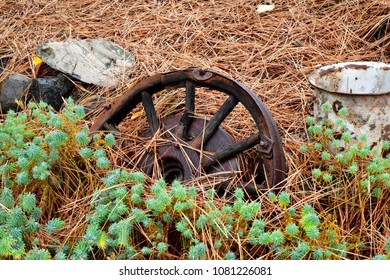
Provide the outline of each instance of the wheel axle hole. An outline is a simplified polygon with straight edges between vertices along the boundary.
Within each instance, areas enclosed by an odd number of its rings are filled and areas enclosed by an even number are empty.
[[[181,163],[175,160],[165,160],[163,163],[163,170],[162,174],[164,179],[166,183],[171,184],[175,181],[182,181],[184,178],[184,172]]]

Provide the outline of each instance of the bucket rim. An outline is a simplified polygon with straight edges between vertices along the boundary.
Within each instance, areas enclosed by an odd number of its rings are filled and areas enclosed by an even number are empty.
[[[372,96],[385,95],[390,93],[390,91],[370,93],[364,93],[354,92],[353,95],[347,92],[330,90],[317,84],[316,80],[329,73],[337,71],[343,68],[360,69],[366,69],[370,68],[377,67],[390,72],[390,64],[388,63],[372,61],[356,61],[354,62],[345,62],[322,66],[311,72],[308,77],[308,80],[311,85],[317,89],[330,93],[343,95],[354,96]]]

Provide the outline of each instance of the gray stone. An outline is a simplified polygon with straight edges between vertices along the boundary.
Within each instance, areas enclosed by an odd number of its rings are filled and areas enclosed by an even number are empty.
[[[60,110],[61,106],[66,98],[69,97],[74,87],[73,83],[68,80],[65,76],[59,76],[57,77],[53,77],[37,78],[33,79],[31,87],[30,92],[35,101],[38,102],[42,101],[50,105],[56,110]]]
[[[135,65],[135,57],[129,52],[125,50],[120,46],[112,42],[101,39],[96,39],[89,41],[78,39],[69,39],[64,42],[47,41],[40,45],[36,49],[37,55],[47,64],[52,68],[72,76],[86,83],[93,84],[100,86],[114,86],[123,80],[128,78],[129,68]]]
[[[17,74],[12,74],[5,78],[5,79],[0,85],[0,112],[5,113],[10,109],[15,110],[18,108],[16,101],[21,99],[26,92],[31,82],[31,79],[23,75]]]
[[[8,57],[0,57],[0,75],[3,72],[6,67],[8,63],[9,59]]]

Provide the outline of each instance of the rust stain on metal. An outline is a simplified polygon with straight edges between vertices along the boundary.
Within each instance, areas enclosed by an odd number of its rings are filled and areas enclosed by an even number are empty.
[[[268,158],[272,158],[272,150],[274,143],[275,142],[271,139],[265,136],[260,140],[260,142],[259,146],[258,151],[263,154],[264,157]]]
[[[317,120],[327,118],[334,124],[339,117],[338,113],[343,106],[348,109],[349,114],[344,119],[345,124],[352,134],[353,142],[358,141],[360,135],[364,134],[367,135],[368,143],[377,145],[380,150],[382,140],[390,138],[390,127],[389,123],[390,105],[390,64],[371,62],[348,62],[323,67],[313,72],[309,77],[309,81],[315,88],[314,114]],[[327,113],[323,112],[321,108],[322,104],[329,102],[332,106],[332,110]]]
[[[209,72],[202,69],[197,68],[193,70],[193,75],[196,79],[200,81],[204,81],[208,79],[213,75],[212,72]]]
[[[321,68],[318,72],[319,77],[327,76],[329,74],[334,73],[341,70],[343,68],[335,67],[329,67],[331,68],[322,69]]]
[[[382,139],[385,140],[390,140],[390,125],[386,125],[382,130]]]
[[[343,108],[342,102],[338,101],[340,100],[335,100],[332,105],[332,108],[335,113],[339,113],[337,112],[342,108]]]
[[[349,69],[365,70],[366,70],[370,67],[369,66],[364,64],[347,64],[342,68]]]
[[[369,67],[367,65],[359,64],[346,64],[341,67],[337,66],[329,67],[322,69],[318,72],[319,74],[319,76],[324,76],[329,74],[333,74],[332,75],[337,72],[339,72],[345,69],[352,69],[363,70],[367,70]]]

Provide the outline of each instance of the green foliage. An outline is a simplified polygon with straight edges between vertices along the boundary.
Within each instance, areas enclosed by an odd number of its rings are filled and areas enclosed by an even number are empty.
[[[4,187],[1,191],[0,189],[1,194],[0,198],[0,202],[4,207],[9,208],[13,207],[15,200],[14,202],[14,197],[11,189],[7,187]]]
[[[0,172],[2,176],[9,185],[15,185],[27,188],[37,184],[50,184],[53,178],[57,176],[59,169],[63,168],[61,162],[70,161],[74,168],[75,162],[81,169],[86,165],[90,165],[90,159],[95,155],[95,163],[98,168],[105,169],[109,168],[110,162],[105,153],[100,147],[105,145],[100,140],[100,135],[93,142],[88,135],[88,127],[80,125],[85,114],[84,110],[81,106],[75,105],[73,99],[68,99],[64,108],[61,113],[54,112],[52,108],[43,102],[37,104],[31,101],[25,111],[16,113],[11,111],[6,115],[4,122],[0,123],[0,140],[2,140],[0,146],[2,158],[0,161]],[[106,135],[105,139],[109,145],[113,144],[112,135]],[[78,161],[79,154],[84,161]]]
[[[41,210],[37,205],[35,194],[29,193],[21,194],[16,202],[11,189],[5,187],[5,188],[0,189],[0,259],[15,259],[38,260],[52,259],[49,251],[45,248],[38,248],[39,239],[33,236],[44,227],[39,222]]]
[[[229,251],[225,254],[224,259],[227,260],[235,260],[236,257],[234,252]]]
[[[98,168],[102,169],[106,169],[110,166],[110,162],[108,158],[106,157],[98,157],[97,160],[96,164]]]
[[[305,229],[306,234],[309,238],[313,240],[317,240],[319,236],[319,229],[315,226],[310,226]]]
[[[292,236],[296,236],[298,234],[299,230],[298,226],[297,225],[293,223],[289,223],[286,227],[286,234]]]
[[[23,171],[19,172],[16,176],[16,181],[18,185],[23,186],[24,186],[30,183],[31,181],[31,179],[27,171]]]
[[[312,213],[303,213],[303,217],[299,220],[301,226],[305,229],[307,229],[307,228],[320,225],[320,221],[318,217],[315,213],[311,212]]]
[[[347,190],[346,185],[351,182],[358,186],[363,185],[365,189],[357,188],[356,190],[362,192],[367,200],[373,197],[379,199],[385,191],[387,194],[390,189],[390,156],[384,157],[385,153],[390,147],[390,143],[386,140],[382,142],[382,153],[375,147],[371,148],[367,141],[368,137],[365,134],[358,136],[348,130],[343,119],[349,115],[348,108],[341,108],[338,113],[339,118],[333,123],[326,118],[317,121],[313,118],[307,119],[308,129],[311,139],[311,143],[305,144],[305,148],[302,152],[302,145],[299,150],[307,156],[310,155],[313,159],[312,177],[317,184],[322,186],[335,185]],[[330,110],[330,104],[326,103],[321,106],[322,111],[326,113]]]
[[[124,245],[128,245],[131,227],[132,227],[132,223],[131,220],[120,220],[120,221],[111,225],[108,231],[116,240],[119,246]]]
[[[71,259],[76,260],[87,260],[88,258],[88,252],[91,247],[83,240],[79,240],[76,244],[73,250],[71,257]]]
[[[83,148],[81,148],[79,152],[79,154],[80,154],[82,158],[87,159],[92,157],[93,153],[92,149],[87,147]]]
[[[48,260],[52,257],[47,249],[39,249],[35,247],[36,248],[34,248],[26,254],[25,259],[28,260]]]
[[[288,215],[292,217],[296,214],[296,209],[294,207],[290,207],[288,210]]]
[[[172,193],[173,197],[177,199],[179,201],[185,201],[187,198],[187,191],[178,181],[174,181],[172,184]]]
[[[385,250],[389,255],[390,251],[390,236],[386,241],[385,247],[384,248]]]
[[[314,178],[320,178],[322,175],[322,173],[320,169],[316,168],[312,170],[312,174]]]
[[[205,227],[209,221],[208,217],[204,214],[201,214],[198,218],[196,222],[196,227],[197,229],[201,229]]]
[[[237,188],[235,191],[235,195],[236,199],[240,200],[244,198],[244,192],[241,188]]]
[[[64,225],[66,223],[59,218],[54,218],[50,220],[49,220],[45,226],[45,230],[49,233],[53,233],[58,230],[62,228]]]
[[[302,153],[306,153],[308,150],[307,145],[302,145],[300,146],[300,150]]]
[[[279,202],[279,204],[281,207],[285,207],[289,206],[290,202],[290,194],[284,191],[283,191],[279,194],[278,198]]]
[[[306,118],[306,123],[311,126],[315,124],[316,121],[314,117],[309,116],[309,117]]]
[[[229,203],[222,204],[216,197],[215,190],[211,189],[204,193],[194,186],[187,186],[177,181],[167,184],[163,179],[152,182],[141,172],[129,172],[123,168],[109,168],[115,164],[110,161],[110,150],[116,144],[113,133],[89,136],[87,127],[80,121],[86,112],[70,99],[60,115],[43,103],[39,104],[30,103],[27,111],[20,113],[10,112],[0,127],[0,170],[2,178],[2,187],[0,191],[0,259],[91,259],[98,258],[121,259],[140,259],[171,258],[172,254],[194,260],[216,258],[230,260],[241,258],[261,257],[263,253],[273,259],[345,259],[353,246],[342,237],[335,221],[316,211],[312,205],[295,204],[289,192],[283,191],[278,194],[271,192],[255,201],[246,201],[244,190],[238,187]],[[347,132],[342,118],[349,112],[342,112],[338,121],[334,125],[327,122],[316,124],[314,118],[308,118],[309,132],[316,142],[303,145],[299,148],[307,156],[314,152],[317,157],[311,172],[315,184],[329,188],[349,178],[359,181],[358,189],[369,195],[370,199],[380,199],[390,189],[389,159],[381,156],[364,143],[368,137],[360,137],[362,143],[352,144],[352,134]],[[79,238],[61,246],[58,239],[66,223],[57,216],[42,224],[41,209],[38,205],[43,191],[46,199],[54,197],[44,192],[51,191],[54,180],[73,191],[68,181],[60,177],[65,163],[67,170],[76,170],[72,180],[80,179],[75,186],[81,189],[84,183],[97,182],[85,199],[90,199],[85,227]],[[261,209],[265,199],[267,204],[272,203],[279,219],[269,220]],[[376,259],[389,258],[390,240],[386,241],[383,254],[376,255]],[[38,238],[42,233],[53,236],[53,244],[48,244]],[[86,168],[93,170],[93,178],[81,179]],[[337,136],[332,125],[342,128],[342,133]],[[257,256],[246,255],[255,248],[260,251]],[[322,109],[330,111],[330,104],[325,104]],[[40,191],[34,194],[28,192],[29,188]],[[382,147],[389,150],[390,144],[385,142]],[[334,155],[334,147],[343,149]]]
[[[88,133],[85,131],[81,131],[77,133],[76,132],[75,138],[77,142],[78,143],[82,146],[87,146],[89,144],[90,140],[89,136],[88,138]]]
[[[277,199],[277,197],[275,193],[271,192],[268,193],[268,198],[269,198],[271,202],[275,202]]]
[[[162,242],[161,242],[157,244],[157,248],[156,246],[158,252],[163,253],[167,251],[168,249],[168,245],[166,243]]]
[[[282,192],[273,199],[274,203],[282,206],[288,215],[290,222],[285,226],[284,230],[268,228],[266,221],[260,218],[261,209],[259,201],[244,201],[242,189],[235,190],[235,200],[229,205],[224,205],[219,208],[213,203],[214,199],[209,192],[202,205],[188,197],[196,197],[192,192],[194,188],[185,186],[178,182],[173,182],[171,187],[161,180],[157,181],[149,187],[133,179],[137,177],[130,174],[122,175],[122,170],[116,169],[107,171],[107,176],[102,179],[105,186],[93,197],[85,235],[77,241],[76,246],[64,257],[74,259],[87,259],[96,254],[109,255],[113,258],[121,259],[129,256],[133,259],[156,258],[164,258],[170,247],[175,245],[167,242],[168,235],[173,229],[180,235],[181,245],[181,254],[192,260],[206,259],[211,252],[218,252],[221,258],[231,260],[236,258],[239,254],[236,250],[237,246],[258,245],[267,247],[278,258],[286,259],[319,258],[325,258],[325,254],[319,254],[320,250],[324,251],[328,248],[332,248],[331,256],[336,256],[342,245],[337,237],[324,239],[326,228],[322,228],[321,221],[311,205],[304,205],[300,211],[292,207],[285,209],[291,202],[290,193]],[[202,234],[210,234],[215,241],[211,243],[202,242],[197,239]],[[128,211],[117,213],[118,199]],[[134,194],[140,197],[139,203],[135,204],[133,200]],[[322,238],[321,247],[315,242]],[[140,238],[144,233],[148,239]],[[238,245],[237,240],[242,240]],[[214,249],[210,250],[211,245]]]
[[[314,259],[317,260],[322,260],[324,258],[324,254],[323,249],[319,248],[315,248],[317,249],[314,249],[312,254]]]
[[[1,236],[0,249],[0,258],[48,259],[52,257],[45,248],[38,248],[39,243],[33,235],[42,230],[52,235],[66,224],[59,218],[54,218],[42,225],[39,220],[43,209],[37,206],[38,202],[36,194],[27,192],[31,190],[38,190],[40,200],[56,196],[54,184],[62,184],[63,180],[60,176],[70,170],[77,172],[93,165],[106,169],[110,163],[105,154],[100,159],[92,158],[96,151],[101,149],[104,144],[98,135],[92,142],[88,134],[88,127],[84,125],[82,119],[85,115],[84,109],[80,106],[74,104],[73,100],[69,99],[61,113],[56,113],[48,104],[30,102],[25,110],[17,113],[12,111],[8,113],[0,124],[0,175],[2,179],[0,194],[0,232]],[[122,213],[126,210],[118,204],[117,211]],[[96,219],[106,220],[102,212]],[[105,139],[112,144],[111,135]],[[82,186],[84,182],[78,182],[76,186]],[[17,194],[18,199],[16,201],[13,193]],[[77,258],[85,257],[81,253]],[[59,253],[58,258],[64,258]]]
[[[66,260],[67,258],[66,254],[64,252],[60,251],[55,255],[55,258],[53,259],[58,260]]]
[[[203,243],[196,243],[198,244],[194,245],[189,248],[188,258],[191,260],[200,260],[205,258],[205,256],[207,249],[206,245]]]
[[[189,188],[177,182],[170,188],[162,181],[158,181],[149,188],[151,193],[136,207],[128,196],[129,191],[125,186],[129,186],[130,193],[144,195],[147,188],[135,180],[136,176],[122,176],[123,169],[107,171],[107,176],[101,179],[105,184],[104,188],[94,194],[91,198],[91,208],[88,217],[88,225],[83,236],[69,249],[59,249],[53,257],[46,248],[39,248],[37,242],[32,242],[29,249],[23,242],[18,248],[14,233],[5,230],[2,223],[0,229],[1,238],[0,253],[3,258],[46,259],[89,259],[101,254],[116,259],[124,259],[163,258],[172,244],[167,243],[167,235],[174,227],[181,236],[184,253],[188,259],[198,260],[208,258],[209,246],[213,246],[217,250],[223,259],[232,260],[238,256],[236,239],[230,239],[238,236],[250,244],[268,247],[276,258],[301,259],[305,258],[322,259],[326,258],[325,249],[331,247],[330,256],[345,256],[346,245],[339,242],[336,234],[323,228],[320,219],[311,205],[304,205],[300,211],[291,207],[285,210],[290,220],[284,231],[277,229],[267,229],[266,221],[258,218],[261,212],[260,202],[248,202],[236,197],[237,205],[225,205],[220,209],[216,206],[205,201],[203,210],[197,214],[194,206],[176,210],[177,203],[187,203],[182,201],[183,195],[189,193]],[[25,234],[39,231],[41,227],[37,223],[38,215],[34,221],[32,215],[36,207],[35,195],[25,194],[19,197],[20,207],[15,207],[9,212],[0,212],[8,215],[8,219],[0,219],[13,228],[26,227]],[[65,225],[60,218],[52,218],[44,227],[46,232],[53,233]],[[216,240],[209,244],[195,239],[200,232],[211,233]],[[2,201],[8,201],[9,206],[13,200],[12,192],[5,188],[1,194]],[[275,204],[290,202],[290,195],[286,192],[278,195]],[[325,234],[328,241],[320,243],[322,247],[312,242],[320,238],[324,239]],[[164,208],[152,206],[149,199],[154,199],[154,204],[162,203]],[[139,239],[141,233],[147,235],[147,239]],[[116,210],[121,204],[127,211]],[[115,184],[106,182],[115,178]],[[245,241],[238,246],[246,246]],[[18,239],[22,243],[23,236]],[[31,232],[26,231],[31,228]]]
[[[374,260],[387,260],[387,259],[386,255],[382,254],[378,254],[380,255],[376,255],[373,259]]]
[[[311,249],[310,245],[308,243],[304,242],[299,242],[297,247],[293,248],[291,254],[291,259],[294,260],[299,260],[303,259],[306,255]]]
[[[338,115],[341,117],[345,117],[348,116],[349,113],[348,108],[344,107],[342,108],[338,111]]]
[[[366,227],[366,221],[372,219],[373,209],[381,209],[382,216],[386,211],[382,206],[387,203],[382,199],[388,197],[390,189],[390,157],[388,153],[390,143],[386,140],[377,143],[377,147],[372,147],[367,134],[358,135],[359,131],[352,131],[348,129],[346,117],[349,113],[347,108],[341,108],[338,112],[338,117],[334,122],[327,118],[307,120],[310,142],[303,144],[308,148],[303,152],[303,157],[308,160],[307,164],[311,169],[311,182],[303,187],[320,191],[325,195],[320,199],[320,203],[330,204],[331,209],[327,210],[336,217],[344,215],[352,218],[347,221],[357,227]],[[348,251],[352,248],[358,253],[364,252],[362,247],[354,244],[349,244],[342,241],[335,229],[323,230],[318,217],[302,208],[302,216],[298,223],[306,236],[308,244],[312,245],[313,242],[329,242],[329,246],[326,250],[325,247],[315,249],[312,253],[312,259],[325,259],[344,258],[348,257]],[[327,115],[331,108],[329,102],[321,105],[321,110]],[[376,218],[370,222],[375,223]],[[382,151],[378,148],[382,145]]]
[[[113,134],[111,133],[107,133],[109,134],[106,134],[104,139],[105,141],[106,146],[111,148],[112,147],[115,145],[115,138]]]
[[[327,103],[323,103],[321,106],[322,111],[326,113],[329,112],[330,108],[331,110],[331,106],[329,102],[325,102]]]
[[[20,195],[19,200],[19,204],[21,205],[21,209],[25,212],[27,213],[31,213],[36,207],[36,198],[35,194],[27,193],[28,194],[24,194]]]
[[[332,181],[333,177],[330,173],[326,172],[325,172],[322,177],[323,181],[326,183],[330,183]]]
[[[282,231],[278,230],[273,230],[270,236],[270,239],[271,241],[274,245],[278,245],[283,244],[284,240],[284,233],[283,235]]]
[[[324,161],[329,161],[331,158],[331,154],[329,152],[325,151],[323,151],[321,155],[321,159]]]

